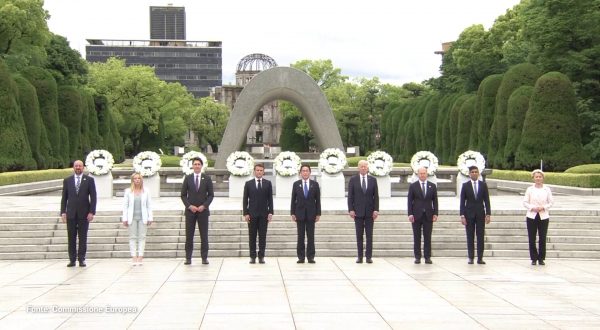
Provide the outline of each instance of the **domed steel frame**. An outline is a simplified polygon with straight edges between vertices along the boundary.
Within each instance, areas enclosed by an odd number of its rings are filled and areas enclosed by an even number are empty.
[[[237,73],[244,72],[258,72],[266,70],[277,66],[276,60],[267,55],[258,53],[254,53],[246,56],[239,61],[237,68]]]

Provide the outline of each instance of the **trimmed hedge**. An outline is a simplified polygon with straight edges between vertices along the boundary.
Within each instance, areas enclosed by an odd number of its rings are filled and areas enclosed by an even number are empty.
[[[534,89],[532,86],[521,86],[512,93],[508,101],[507,110],[507,126],[508,130],[506,143],[504,151],[504,162],[503,167],[509,169],[513,169],[515,162],[515,154],[520,144],[524,119],[529,107],[530,98],[533,93]]]
[[[546,172],[544,174],[544,183],[549,184],[586,188],[600,188],[600,174],[580,174],[568,173]],[[498,170],[494,169],[491,175],[488,175],[487,178],[494,179],[529,182],[533,183],[531,172],[525,171],[520,171]]]
[[[479,138],[477,151],[478,149],[484,156],[488,156],[490,131],[494,120],[495,102],[497,91],[502,81],[503,75],[501,74],[496,74],[486,77],[480,84],[477,95],[479,105],[475,108],[480,111],[479,115],[479,121],[477,124],[477,129]]]
[[[600,164],[584,164],[586,165],[581,165],[569,168],[564,172],[566,173],[581,174],[600,174]]]
[[[58,179],[62,179],[66,177],[71,174],[73,170],[69,168],[70,169],[54,169],[31,171],[26,171],[10,172],[0,173],[0,186],[6,185],[27,183],[34,182],[52,180]]]

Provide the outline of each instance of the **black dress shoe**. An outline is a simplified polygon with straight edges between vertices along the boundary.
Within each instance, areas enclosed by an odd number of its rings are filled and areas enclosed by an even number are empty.
[[[477,262],[477,264],[480,264],[483,265],[487,263],[481,259],[478,259]]]
[[[86,267],[87,266],[85,262],[86,261],[79,261],[79,267]]]
[[[313,259],[308,259],[308,263],[313,264],[317,262]]]
[[[265,262],[264,258],[260,257],[259,258],[259,263],[261,264],[265,264]]]
[[[372,260],[371,258],[367,258],[366,261],[366,263],[370,264],[374,262]]]
[[[206,259],[202,259],[202,264],[206,265],[210,263],[209,262],[208,259],[204,258]]]
[[[532,260],[531,263],[531,265],[536,265],[536,260]]]
[[[305,263],[305,260],[304,259],[301,259],[297,260],[298,265],[299,264],[301,264]]]
[[[191,263],[191,259],[186,259],[184,263],[184,265],[191,265],[192,261]]]
[[[416,264],[421,264],[421,262],[420,257],[419,259],[415,259],[414,262]]]
[[[248,263],[253,264],[257,263],[256,262],[256,259],[254,258],[250,258],[250,262]]]
[[[473,258],[468,258],[468,264],[474,264],[474,262]]]
[[[363,263],[363,259],[361,258],[357,258],[356,261],[356,263],[360,263],[358,264]]]
[[[432,260],[428,258],[425,259],[425,264],[432,264]]]
[[[72,261],[68,263],[67,266],[68,267],[73,267],[77,264],[73,261]]]
[[[538,263],[540,265],[545,265],[545,262],[543,260],[539,260]]]

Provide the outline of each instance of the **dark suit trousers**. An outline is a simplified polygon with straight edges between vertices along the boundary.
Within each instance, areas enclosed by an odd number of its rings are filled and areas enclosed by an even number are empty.
[[[267,218],[263,216],[258,216],[260,217],[252,218],[248,224],[249,234],[249,249],[251,258],[256,258],[257,254],[256,249],[256,237],[258,233],[259,245],[258,258],[265,258],[266,243],[266,239],[268,223]]]
[[[314,230],[315,232],[315,218],[310,220],[297,220],[297,256],[299,260],[304,260],[306,256],[306,258],[310,259],[314,259],[315,255]],[[305,232],[306,233],[307,243],[305,247]]]
[[[532,261],[540,260],[541,261],[545,260],[546,252],[546,247],[547,233],[549,224],[549,220],[541,220],[541,219],[538,213],[535,219],[526,218],[528,234],[529,242],[529,247],[530,257]],[[539,251],[536,247],[536,237],[539,230]]]
[[[67,219],[68,247],[69,258],[72,263],[77,259],[80,261],[84,261],[86,256],[87,246],[87,235],[89,227],[89,223],[86,218],[81,219],[74,218],[70,219]],[[77,236],[79,236],[79,248],[78,252],[76,246]]]
[[[186,259],[191,259],[193,251],[193,244],[196,225],[197,223],[199,229],[201,241],[201,255],[202,259],[206,259],[208,256],[209,245],[208,238],[208,217],[205,212],[199,213],[192,213],[186,210],[186,241],[185,243]]]
[[[423,250],[425,259],[431,258],[431,242],[432,230],[433,224],[432,219],[428,219],[426,214],[423,213],[419,216],[414,214],[414,222],[412,224],[414,243],[413,247],[415,259],[420,259],[422,255],[421,254],[421,234],[423,234],[424,242]]]
[[[363,258],[363,233],[367,234],[366,235],[366,258],[368,259],[372,258],[372,239],[373,233],[374,221],[372,217],[354,217],[355,224],[356,236],[357,244],[358,258]]]
[[[475,235],[477,238],[477,255],[478,259],[482,259],[484,252],[484,246],[485,224],[485,218],[476,219],[478,218],[467,218],[466,232],[467,240],[468,258],[474,259],[474,245]]]

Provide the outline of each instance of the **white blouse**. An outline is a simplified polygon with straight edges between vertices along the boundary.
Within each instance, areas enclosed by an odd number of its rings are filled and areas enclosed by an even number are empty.
[[[540,219],[545,220],[549,219],[549,208],[551,208],[553,204],[553,199],[551,191],[545,184],[540,188],[535,187],[535,185],[531,185],[533,186],[528,187],[525,193],[523,204],[527,211],[526,217],[534,219],[538,213],[533,211],[533,208],[543,207],[543,211],[539,212]]]

